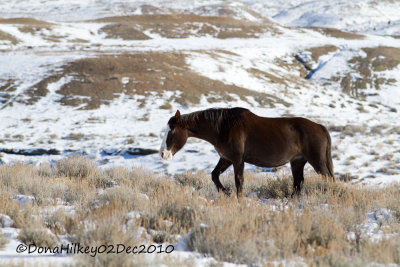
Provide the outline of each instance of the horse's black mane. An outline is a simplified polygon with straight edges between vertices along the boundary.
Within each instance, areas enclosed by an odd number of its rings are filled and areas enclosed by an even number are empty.
[[[195,112],[187,114],[181,116],[180,123],[181,125],[189,128],[193,128],[197,122],[201,120],[205,120],[210,122],[210,126],[216,130],[217,134],[230,129],[234,126],[238,124],[242,121],[242,114],[249,110],[242,108],[237,107],[235,108],[213,108]]]

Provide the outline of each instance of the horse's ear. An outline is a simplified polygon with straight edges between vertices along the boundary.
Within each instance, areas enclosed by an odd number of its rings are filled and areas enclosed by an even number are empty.
[[[179,110],[177,110],[175,116],[175,117],[178,122],[180,118],[180,114],[181,115]]]

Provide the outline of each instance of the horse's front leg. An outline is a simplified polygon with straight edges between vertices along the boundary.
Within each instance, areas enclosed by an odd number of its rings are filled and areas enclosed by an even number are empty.
[[[244,174],[244,161],[242,160],[238,162],[235,162],[233,165],[234,167],[235,183],[237,191],[237,198],[241,198],[243,196],[243,192]]]
[[[212,179],[217,188],[218,192],[219,192],[222,190],[225,194],[229,196],[230,195],[230,191],[224,187],[221,183],[219,178],[220,174],[221,174],[232,165],[232,162],[228,160],[221,157],[219,161],[216,166],[212,172]]]

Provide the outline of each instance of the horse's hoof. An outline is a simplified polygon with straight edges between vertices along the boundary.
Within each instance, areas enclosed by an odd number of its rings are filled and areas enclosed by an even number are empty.
[[[232,192],[231,189],[227,189],[225,188],[222,190],[225,195],[229,197],[230,197]]]
[[[294,191],[293,193],[292,191],[291,197],[292,199],[296,199],[300,197],[300,191]]]

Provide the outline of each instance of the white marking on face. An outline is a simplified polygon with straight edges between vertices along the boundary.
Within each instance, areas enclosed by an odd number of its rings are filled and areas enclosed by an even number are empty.
[[[167,149],[166,141],[167,139],[168,134],[171,130],[168,124],[164,131],[164,134],[162,143],[160,149],[160,155],[163,159],[168,160],[172,159],[172,151],[168,150]]]

